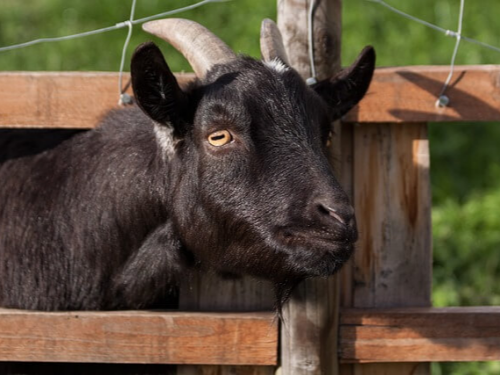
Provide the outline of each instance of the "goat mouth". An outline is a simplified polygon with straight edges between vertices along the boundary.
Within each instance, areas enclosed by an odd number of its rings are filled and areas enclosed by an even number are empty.
[[[277,238],[283,243],[291,246],[295,245],[310,246],[318,245],[321,247],[339,247],[353,245],[357,240],[357,231],[355,230],[332,231],[324,230],[315,230],[311,228],[299,228],[283,227],[276,230]]]
[[[288,228],[284,228],[278,232],[278,241],[281,245],[282,251],[286,253],[288,259],[292,264],[297,273],[304,277],[323,276],[329,276],[337,272],[350,257],[354,250],[354,245],[358,235],[355,231],[346,233],[329,233],[321,231],[316,232],[310,230],[291,230]]]

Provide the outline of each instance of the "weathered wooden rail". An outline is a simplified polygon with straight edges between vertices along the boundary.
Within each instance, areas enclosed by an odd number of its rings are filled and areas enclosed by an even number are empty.
[[[346,123],[411,123],[465,121],[498,121],[500,106],[500,65],[482,65],[480,66],[460,66],[455,68],[456,79],[451,82],[452,87],[447,93],[451,98],[450,106],[443,108],[435,108],[435,101],[449,72],[449,66],[415,66],[377,69],[370,91],[359,106],[352,110],[344,119]],[[0,77],[0,127],[17,128],[89,128],[95,126],[99,118],[109,109],[117,106],[117,73],[56,72],[52,73],[24,72],[1,72]],[[191,74],[177,74],[180,82],[185,84],[195,77]]]
[[[455,307],[451,308],[346,309],[341,312],[340,335],[340,357],[342,362],[347,363],[415,362],[476,361],[495,361],[500,359],[500,307]]]
[[[67,312],[47,313],[2,309],[0,313],[0,361],[102,363],[130,363],[276,366],[279,361],[277,320],[272,312],[240,313],[218,313],[147,311],[89,312]],[[469,307],[455,308],[345,309],[341,311],[340,328],[339,357],[342,363],[355,363],[453,361],[478,361],[499,360],[500,349],[500,307]]]
[[[41,362],[114,363],[129,363],[235,365],[276,365],[278,334],[276,321],[272,312],[239,314],[231,313],[213,313],[140,311],[86,312],[61,312],[47,313],[0,309],[0,361]]]

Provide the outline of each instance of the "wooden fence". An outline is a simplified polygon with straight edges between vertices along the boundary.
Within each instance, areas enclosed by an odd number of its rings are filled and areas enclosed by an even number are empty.
[[[338,331],[338,353],[331,347],[320,348],[329,356],[338,357],[341,364],[337,369],[342,374],[401,374],[428,373],[428,361],[475,361],[500,359],[500,307],[430,308],[431,249],[430,236],[430,205],[426,121],[500,121],[500,66],[470,66],[457,68],[457,79],[448,92],[451,102],[448,108],[435,108],[436,93],[447,74],[446,68],[429,66],[378,69],[369,93],[359,106],[348,114],[342,126],[342,170],[344,182],[349,175],[352,181],[349,186],[357,212],[361,238],[353,260],[343,269],[340,302],[342,306]],[[226,309],[248,312],[82,312],[52,313],[0,310],[0,361],[19,362],[136,363],[210,365],[179,367],[184,373],[217,374],[272,374],[279,364],[293,359],[281,357],[278,323],[270,307],[270,297],[264,293],[259,302],[245,300],[250,295],[255,295],[268,286],[257,284],[251,289],[241,281],[232,285],[233,294],[225,298],[237,301]],[[107,110],[116,106],[116,73],[1,73],[0,78],[0,128],[91,128]],[[328,372],[302,364],[303,373],[316,374]],[[180,74],[179,81],[186,82],[194,77]],[[199,301],[206,311],[219,309]],[[286,322],[281,336],[289,334]],[[335,332],[324,333],[336,339]],[[192,311],[200,308],[186,305]],[[192,285],[185,293],[193,293]]]
[[[272,297],[269,284],[247,279],[227,281],[202,276],[181,287],[179,312],[144,311],[43,313],[0,309],[0,359],[7,367],[14,363],[36,363],[36,370],[26,373],[56,372],[40,362],[100,364],[89,372],[113,373],[104,364],[122,364],[119,373],[171,373],[172,369],[162,364],[179,365],[175,373],[183,375],[272,375],[278,368],[282,375],[340,374],[345,375],[429,375],[429,361],[472,361],[500,359],[500,308],[490,307],[436,309],[431,307],[431,283],[432,261],[431,239],[428,122],[471,121],[500,121],[500,66],[459,66],[447,94],[451,99],[449,107],[435,108],[436,98],[449,71],[445,66],[378,68],[369,92],[359,106],[351,111],[337,128],[334,146],[337,162],[333,165],[355,207],[361,236],[354,256],[338,276],[327,280],[312,280],[299,286],[284,311],[285,323],[280,326],[272,310]],[[106,111],[117,106],[116,73],[0,73],[0,128],[89,128],[95,126]],[[340,0],[319,1],[315,31],[319,75],[327,76],[339,67]],[[280,29],[285,30],[306,23],[297,21],[307,16],[307,1],[280,0],[278,4]],[[303,29],[284,35],[291,62],[303,75],[307,74],[305,33]],[[177,76],[183,85],[194,77],[188,74]]]

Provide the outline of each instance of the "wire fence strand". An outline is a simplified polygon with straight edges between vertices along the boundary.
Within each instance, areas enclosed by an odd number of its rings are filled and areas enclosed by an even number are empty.
[[[419,23],[427,27],[443,33],[447,36],[453,37],[457,37],[457,33],[451,30],[449,30],[433,24],[421,19],[408,14],[390,5],[382,0],[365,0],[371,2],[378,4],[403,17]],[[500,48],[477,40],[466,36],[460,35],[461,39],[471,43],[479,45],[483,47],[500,53]]]
[[[460,5],[459,18],[457,31],[448,30],[406,13],[390,5],[383,0],[366,0],[380,5],[388,9],[392,12],[400,16],[421,24],[436,31],[443,33],[447,36],[456,38],[456,40],[450,63],[450,71],[438,96],[436,103],[436,107],[445,107],[450,103],[450,99],[445,94],[453,76],[456,59],[459,47],[462,40],[472,43],[497,52],[500,52],[500,48],[488,44],[462,35],[462,30],[465,4],[465,0],[461,0]]]
[[[123,47],[120,65],[119,83],[120,103],[128,103],[130,98],[125,94],[128,84],[124,88],[122,81],[126,53],[133,29],[133,25],[141,24],[156,19],[173,15],[200,7],[210,3],[226,2],[232,0],[203,0],[187,6],[138,19],[134,19],[136,0],[132,0],[131,12],[129,20],[118,23],[112,26],[70,35],[58,37],[41,38],[26,42],[4,47],[0,47],[0,53],[16,49],[25,48],[37,44],[63,41],[100,34],[119,29],[128,28],[127,36]],[[464,12],[464,4],[465,0],[461,0],[458,30],[454,31],[443,28],[404,12],[394,7],[383,0],[366,0],[384,7],[394,13],[442,33],[448,36],[456,38],[456,41],[451,60],[450,67],[450,72],[438,97],[437,106],[446,106],[448,103],[448,98],[444,94],[452,78],[457,54],[460,43],[463,40],[500,53],[500,48],[462,35],[462,28]],[[315,2],[311,0],[309,12],[309,52],[311,60],[311,79],[315,79],[315,73],[312,34],[313,26],[311,20]]]
[[[461,0],[459,16],[458,27],[456,34],[456,41],[451,60],[450,67],[450,71],[445,82],[437,100],[436,105],[438,107],[446,107],[449,103],[449,98],[445,94],[446,91],[453,76],[456,58],[462,37],[461,37],[463,21],[464,13],[465,0]]]
[[[132,97],[125,93],[130,84],[130,81],[123,87],[123,73],[125,62],[127,49],[133,32],[133,25],[141,24],[156,19],[169,16],[194,9],[209,3],[224,2],[232,0],[203,0],[188,6],[161,13],[135,20],[134,18],[136,5],[136,0],[132,0],[130,15],[129,20],[115,24],[115,25],[90,31],[64,36],[59,37],[41,38],[26,42],[4,47],[0,47],[0,53],[16,49],[25,48],[34,45],[44,43],[65,41],[104,33],[115,30],[127,27],[128,31],[124,44],[120,61],[118,82],[119,92],[119,105],[126,105],[132,103]]]
[[[124,88],[122,83],[123,79],[123,72],[125,63],[126,53],[132,35],[133,29],[133,25],[132,23],[134,19],[136,3],[136,0],[132,0],[131,10],[130,15],[128,23],[127,21],[128,31],[127,36],[123,47],[122,52],[119,70],[119,77],[118,81],[119,93],[119,100],[118,104],[121,105],[132,104],[132,98],[127,94],[125,92],[128,87],[128,83]]]
[[[203,0],[191,5],[173,10],[157,14],[143,18],[131,21],[130,20],[118,23],[112,26],[70,35],[57,37],[40,38],[26,42],[4,47],[0,47],[0,52],[10,51],[11,50],[25,48],[34,45],[43,43],[58,42],[100,34],[128,27],[130,23],[133,25],[141,24],[145,22],[163,17],[171,16],[176,14],[197,8],[210,3],[226,2],[232,0]]]

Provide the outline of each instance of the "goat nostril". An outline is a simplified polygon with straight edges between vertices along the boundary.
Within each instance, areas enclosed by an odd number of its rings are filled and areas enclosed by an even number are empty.
[[[346,223],[344,219],[339,215],[335,209],[329,207],[322,204],[319,204],[318,207],[319,212],[324,215],[327,215],[333,218],[339,222],[344,225],[346,225]]]

